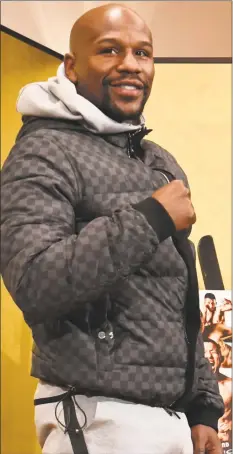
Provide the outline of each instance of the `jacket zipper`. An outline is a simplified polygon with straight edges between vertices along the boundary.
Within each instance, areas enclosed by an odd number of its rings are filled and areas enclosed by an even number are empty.
[[[189,344],[190,344],[187,334],[185,319],[186,318],[185,315],[185,309],[184,307],[183,314],[183,325],[185,337],[185,339],[188,345]],[[170,183],[170,181],[168,177],[161,171],[160,172],[164,177],[166,179],[167,183]]]
[[[129,158],[131,158],[134,152],[135,152],[133,146],[132,141],[132,137],[131,133],[129,133],[128,138],[128,146],[127,153]],[[190,343],[187,334],[186,326],[185,321],[185,309],[184,307],[183,316],[183,323],[184,335],[186,342],[189,346]],[[158,170],[161,175],[163,176],[166,181],[167,184],[171,182],[170,181],[168,177],[162,170],[158,169],[154,169],[157,170]]]
[[[189,346],[190,344],[190,342],[188,338],[186,327],[185,318],[186,318],[185,315],[185,310],[184,308],[183,315],[183,324],[185,336],[186,341]]]
[[[130,132],[128,135],[128,141],[127,154],[130,159],[135,152],[132,142],[132,137]]]
[[[187,347],[188,346],[190,345],[190,342],[188,338],[187,333],[185,322],[185,313],[184,315],[185,310],[184,308],[182,320],[183,323],[184,335]],[[170,408],[183,396],[184,392],[183,390],[174,401],[170,404],[168,408]]]
[[[141,159],[136,155],[132,139],[133,137],[141,134],[141,139],[150,132],[153,130],[148,129],[144,126],[141,126],[141,128],[133,132],[129,132],[128,135],[128,141],[127,154],[130,159],[134,154],[134,156],[135,158],[141,161]]]
[[[130,132],[128,135],[128,143],[127,154],[130,159],[135,152],[132,141],[132,136]],[[175,416],[179,417],[176,413],[175,410],[171,409],[171,408],[180,398],[184,393],[184,391],[182,391],[178,397],[166,408],[165,409],[168,413],[168,414],[172,415],[173,413],[177,415]],[[187,334],[186,326],[185,321],[185,308],[184,306],[182,321],[183,322],[184,336],[187,345],[191,344],[190,343]],[[162,176],[163,176],[166,181],[167,184],[171,182],[170,181],[168,177],[162,170],[163,169],[155,169],[153,170],[158,170]]]
[[[185,319],[185,308],[184,306],[183,313],[182,321],[183,323],[184,335],[186,343],[188,346],[190,343],[187,334]],[[169,409],[176,414],[177,417],[179,417],[174,410],[171,410],[171,408],[178,400],[183,394],[183,390],[178,397],[169,405],[168,409]],[[170,181],[168,177],[160,170],[159,172],[161,173],[166,180],[167,184],[171,182]],[[170,414],[169,411],[168,413]]]

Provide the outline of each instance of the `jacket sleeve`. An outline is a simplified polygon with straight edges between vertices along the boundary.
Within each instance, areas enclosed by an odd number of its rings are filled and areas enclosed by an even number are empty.
[[[186,414],[190,427],[200,424],[212,427],[217,431],[218,429],[218,419],[224,414],[224,405],[223,400],[219,392],[218,384],[215,376],[208,361],[204,356],[204,348],[202,334],[199,332],[197,343],[196,358],[196,368],[197,366],[196,374],[197,382],[196,391],[192,398],[191,402],[189,404]]]
[[[76,161],[67,156],[53,134],[52,138],[41,131],[20,139],[13,148],[2,169],[2,229],[1,233],[2,249],[2,273],[5,285],[16,303],[23,312],[25,319],[29,325],[40,323],[50,318],[58,318],[76,309],[78,305],[93,302],[110,288],[125,279],[146,261],[150,260],[160,242],[173,233],[174,226],[168,214],[164,213],[163,221],[156,214],[156,210],[163,211],[162,206],[151,198],[149,202],[150,208],[152,202],[155,215],[153,220],[146,217],[146,209],[141,201],[138,208],[129,204],[112,213],[99,215],[85,226],[77,236],[75,228],[75,218],[79,204],[84,198],[84,187],[82,177],[78,172]],[[161,221],[166,223],[166,227],[161,229]],[[166,228],[170,222],[170,229]],[[144,205],[148,204],[147,198]],[[154,230],[157,226],[158,233]]]

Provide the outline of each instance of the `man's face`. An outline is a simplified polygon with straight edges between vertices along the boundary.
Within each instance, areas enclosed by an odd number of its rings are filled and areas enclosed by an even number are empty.
[[[214,311],[216,307],[216,300],[209,298],[205,298],[204,301],[205,307],[209,309],[211,312],[215,312]]]
[[[212,342],[204,342],[205,357],[207,358],[211,366],[214,373],[218,372],[220,367],[220,354],[219,354],[217,346]]]
[[[91,39],[87,40],[87,45],[75,57],[75,70],[77,77],[76,89],[79,94],[83,96],[94,104],[109,117],[119,122],[138,120],[142,112],[151,90],[154,74],[153,50],[152,46],[151,37],[146,28],[132,21],[129,25],[124,17],[113,21],[105,21],[103,29],[97,33],[92,34]]]

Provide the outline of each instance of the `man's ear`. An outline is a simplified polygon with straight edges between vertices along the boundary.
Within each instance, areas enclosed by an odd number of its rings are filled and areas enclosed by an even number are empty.
[[[75,84],[77,83],[77,75],[75,69],[75,58],[73,54],[71,53],[67,53],[66,55],[65,53],[64,60],[65,74],[68,79]]]

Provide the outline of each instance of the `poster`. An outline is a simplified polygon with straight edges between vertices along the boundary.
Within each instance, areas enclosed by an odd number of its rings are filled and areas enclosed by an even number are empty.
[[[201,328],[204,342],[205,356],[209,361],[213,371],[217,379],[220,393],[223,399],[225,407],[224,415],[220,418],[218,427],[219,433],[219,437],[221,441],[224,454],[232,454],[232,321],[232,305],[231,292],[224,290],[214,291],[216,290],[204,290],[200,292]]]

